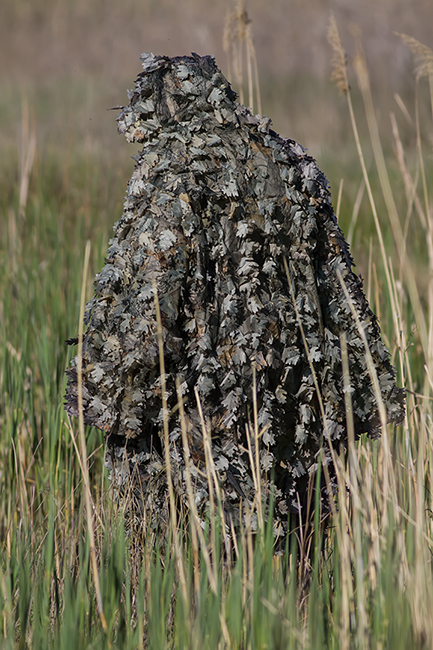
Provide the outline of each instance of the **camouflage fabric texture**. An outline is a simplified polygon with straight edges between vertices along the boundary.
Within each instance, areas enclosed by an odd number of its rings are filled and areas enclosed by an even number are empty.
[[[270,128],[270,120],[253,115],[240,103],[211,56],[169,57],[142,54],[143,69],[118,118],[118,132],[141,147],[128,187],[122,216],[115,226],[103,268],[94,281],[95,292],[86,309],[82,364],[84,422],[107,432],[106,462],[119,497],[132,494],[135,524],[144,518],[155,529],[168,523],[168,512],[157,322],[153,287],[156,282],[161,313],[170,431],[170,455],[175,495],[187,507],[185,467],[175,380],[180,379],[188,433],[190,467],[198,513],[205,519],[209,504],[202,427],[195,394],[197,388],[205,420],[211,429],[212,453],[227,519],[237,524],[245,518],[256,496],[245,425],[253,419],[253,378],[255,374],[260,445],[252,450],[255,466],[259,467],[265,513],[273,487],[275,535],[286,535],[291,515],[303,520],[308,483],[315,475],[320,457],[328,465],[331,484],[335,484],[330,445],[338,452],[348,441],[340,343],[340,333],[346,334],[355,435],[380,435],[379,409],[366,359],[365,347],[351,308],[358,314],[376,370],[388,422],[398,424],[404,419],[404,391],[395,386],[395,374],[376,319],[363,292],[362,281],[352,270],[352,259],[333,211],[328,182],[314,161],[296,141],[282,138]],[[77,416],[77,357],[68,370],[67,412]],[[323,512],[329,512],[329,492],[323,484],[320,495]],[[342,292],[341,274],[351,300]]]

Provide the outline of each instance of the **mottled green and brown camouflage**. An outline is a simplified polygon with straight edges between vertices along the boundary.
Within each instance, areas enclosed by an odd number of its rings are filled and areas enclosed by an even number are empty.
[[[265,513],[273,478],[275,535],[286,535],[290,515],[305,515],[308,480],[315,475],[319,456],[327,460],[333,488],[335,484],[326,429],[336,451],[348,445],[339,334],[346,333],[355,433],[380,434],[380,420],[362,340],[336,272],[341,272],[360,320],[375,364],[388,422],[400,423],[404,416],[404,391],[395,386],[395,373],[377,323],[364,295],[361,280],[352,270],[352,260],[333,211],[328,183],[316,163],[299,144],[272,131],[268,119],[253,115],[236,101],[235,94],[211,57],[166,57],[143,54],[143,69],[118,120],[118,129],[129,141],[142,145],[127,191],[123,214],[116,224],[103,269],[95,278],[95,295],[87,305],[83,346],[83,384],[84,422],[106,431],[108,447],[106,458],[116,490],[122,495],[133,490],[136,520],[146,515],[154,528],[167,523],[167,488],[162,433],[163,419],[157,327],[153,286],[155,280],[161,309],[170,427],[170,452],[174,488],[179,501],[187,505],[184,458],[175,383],[179,377],[184,398],[196,505],[204,519],[210,502],[201,428],[194,388],[198,389],[205,418],[211,424],[213,456],[227,517],[237,523],[246,515],[255,495],[244,426],[252,419],[253,367],[256,372],[261,479]],[[66,409],[77,416],[77,360],[68,371]],[[304,345],[284,265],[285,258],[311,360]],[[326,418],[325,428],[310,364],[315,369]],[[327,488],[321,488],[322,512],[329,512]]]

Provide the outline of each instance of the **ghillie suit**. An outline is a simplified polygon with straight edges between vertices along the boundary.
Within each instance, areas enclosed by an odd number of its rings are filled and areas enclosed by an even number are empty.
[[[360,319],[376,369],[388,422],[400,423],[404,415],[404,391],[395,387],[395,374],[377,324],[363,292],[361,279],[351,271],[352,260],[333,211],[328,183],[315,162],[300,145],[271,131],[269,120],[253,116],[247,108],[236,103],[236,95],[210,56],[169,57],[142,55],[144,71],[139,74],[128,104],[118,116],[118,129],[128,141],[142,144],[128,188],[122,218],[116,223],[103,270],[95,278],[95,294],[86,307],[82,365],[84,422],[107,432],[107,463],[118,495],[133,494],[135,524],[144,518],[154,529],[167,525],[167,477],[164,458],[162,394],[154,286],[156,282],[161,314],[169,418],[171,471],[176,498],[188,506],[176,383],[180,379],[188,434],[190,469],[198,512],[204,520],[210,503],[201,423],[194,389],[198,391],[205,421],[210,425],[213,457],[227,522],[237,524],[247,517],[257,492],[250,464],[259,469],[263,508],[266,515],[272,483],[274,494],[273,523],[276,537],[287,535],[291,514],[299,523],[305,515],[308,483],[314,477],[319,460],[327,465],[332,491],[336,485],[329,443],[337,452],[348,443],[339,334],[346,333],[355,434],[380,435],[379,410],[367,364],[364,344],[351,310],[351,302]],[[260,432],[259,459],[253,442],[249,455],[246,425],[253,420],[253,374],[257,388],[257,425]],[[77,358],[68,371],[67,412],[77,416]],[[329,512],[329,484],[323,481],[319,496],[323,514]],[[351,299],[346,300],[338,272],[343,278]]]

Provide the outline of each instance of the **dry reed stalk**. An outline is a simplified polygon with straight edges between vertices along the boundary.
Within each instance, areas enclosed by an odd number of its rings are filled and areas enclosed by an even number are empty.
[[[251,473],[255,490],[255,494],[253,502],[247,512],[247,531],[251,529],[254,512],[255,510],[257,513],[257,529],[261,526],[263,522],[262,515],[259,515],[259,509],[261,514],[263,509],[259,505],[259,498],[261,498],[261,486],[260,473],[257,473],[256,464],[255,460],[258,449],[254,443],[254,450],[252,441],[253,437],[251,430],[251,425],[247,423],[245,427],[247,443],[247,451],[251,469]]]
[[[414,461],[411,447],[410,432],[414,433],[418,428],[415,426],[409,427],[409,418],[408,413],[415,411],[415,404],[413,395],[414,391],[414,387],[412,378],[410,361],[408,356],[409,344],[406,334],[406,323],[403,318],[403,311],[401,303],[401,294],[398,290],[392,267],[391,260],[389,260],[391,274],[392,284],[388,289],[393,292],[394,297],[394,301],[397,307],[397,312],[396,317],[399,323],[399,328],[395,333],[399,358],[400,372],[404,385],[408,387],[407,396],[406,416],[403,424],[406,448],[408,455],[411,474],[414,475]]]
[[[333,14],[331,14],[328,30],[328,41],[332,47],[333,53],[332,63],[333,71],[331,75],[331,79],[337,86],[341,94],[347,94],[349,91],[349,86],[347,72],[347,54],[342,46],[338,31],[337,23]]]
[[[254,502],[251,506],[251,511],[249,515],[250,521],[255,509],[257,516],[257,528],[262,530],[264,521],[263,517],[262,496],[262,486],[260,466],[260,460],[259,441],[267,427],[263,431],[259,432],[258,421],[257,395],[256,376],[256,369],[253,363],[253,383],[252,387],[253,405],[253,423],[245,423],[247,446],[247,451],[250,463],[252,477],[255,490]]]
[[[193,567],[194,589],[197,598],[199,596],[200,580],[199,557],[197,535],[197,528],[200,524],[196,517],[192,483],[191,478],[191,472],[189,463],[190,459],[190,455],[187,437],[187,427],[183,403],[183,399],[179,377],[177,378],[176,383],[181,431],[185,461],[185,467],[187,487],[187,493],[190,506],[190,510],[192,515],[191,522],[191,542],[193,554]]]
[[[351,474],[353,481],[358,474],[358,467],[355,442],[355,433],[351,395],[350,372],[349,366],[347,345],[347,341],[345,331],[340,334],[341,357],[342,361],[343,381],[343,386],[348,439],[348,448]]]
[[[364,352],[377,404],[381,422],[382,429],[386,429],[386,411],[381,394],[377,374],[362,324],[346,285],[345,281],[339,269],[337,269],[336,273],[349,306],[356,323],[358,330],[364,346]]]
[[[395,147],[396,156],[405,187],[406,197],[408,205],[406,223],[404,234],[404,239],[406,242],[406,235],[410,217],[415,204],[415,206],[421,225],[426,233],[429,252],[429,258],[433,260],[433,248],[432,239],[427,227],[427,221],[417,191],[417,184],[418,178],[413,179],[406,164],[404,150],[401,140],[395,114],[391,111],[390,116],[391,124]]]
[[[372,144],[384,196],[387,203],[389,217],[400,261],[400,268],[404,269],[409,292],[415,315],[415,319],[420,332],[420,339],[427,365],[431,366],[433,339],[433,278],[430,282],[429,291],[430,326],[427,330],[427,322],[422,307],[412,267],[406,255],[406,242],[399,220],[392,192],[380,142],[379,133],[371,95],[368,73],[362,52],[359,47],[355,65],[359,84],[363,95]],[[376,227],[388,286],[395,333],[400,331],[399,320],[395,292],[391,290],[393,285],[392,272],[385,251],[382,233],[361,147],[349,89],[347,86],[346,96],[354,135],[359,157]],[[345,66],[345,59],[342,55],[342,48],[335,23],[333,23],[331,44],[337,53],[337,61],[341,69],[335,72],[334,80],[347,79],[347,74]],[[403,349],[400,342],[399,351],[401,357]],[[380,304],[377,294],[376,299],[376,307]],[[408,432],[407,416],[405,428]],[[420,137],[417,151],[420,151]],[[420,165],[423,169],[423,160]]]
[[[396,310],[395,319],[398,324],[398,328],[393,332],[394,336],[395,344],[391,354],[391,358],[393,366],[397,365],[395,360],[396,352],[398,352],[399,365],[403,382],[405,378],[404,365],[404,359],[405,339],[403,333],[401,316],[402,312],[399,303],[399,293],[397,289],[397,282],[395,278],[391,256],[388,259],[391,281],[391,286],[388,287],[388,291],[392,293],[393,301],[396,306]],[[402,288],[402,284],[399,279],[400,285]]]
[[[302,322],[297,305],[287,259],[284,257],[284,263],[285,271],[294,308],[303,343],[306,353],[316,392],[325,433],[326,438],[330,449],[331,457],[335,467],[337,466],[337,461],[328,427],[324,406],[316,373],[311,359],[311,355],[305,335]],[[331,492],[329,496],[331,497]]]
[[[425,230],[426,236],[429,241],[433,241],[433,211],[430,202],[421,138],[421,132],[419,110],[419,89],[417,84],[415,97],[416,111],[416,130],[418,157],[423,189],[427,226]],[[429,370],[433,372],[433,245],[429,250],[429,280],[427,292],[428,316],[429,327],[427,335],[427,347],[426,364]],[[433,114],[433,74],[429,74],[431,98],[431,106]],[[424,391],[428,390],[428,384],[426,380],[424,383]],[[431,52],[433,59],[433,52]]]
[[[199,540],[207,572],[210,587],[214,594],[217,594],[217,583],[209,552],[201,525],[201,521],[198,514],[194,497],[194,492],[191,477],[191,470],[189,462],[190,456],[187,435],[187,431],[186,418],[183,406],[183,400],[179,381],[177,382],[177,390],[183,447],[185,458],[185,474],[187,486],[187,492],[191,517],[192,525],[194,531]],[[211,494],[212,486],[209,482],[209,491]],[[193,537],[193,543],[196,543],[196,538]],[[215,549],[215,542],[212,547]],[[198,555],[196,546],[195,551]]]
[[[339,554],[341,596],[341,612],[340,621],[338,627],[339,645],[342,650],[349,650],[350,644],[351,605],[354,601],[354,594],[355,590],[350,552],[351,528],[346,496],[341,490],[338,497],[338,517],[332,519],[336,522],[335,533],[337,538]]]
[[[230,530],[231,538],[235,552],[236,556],[236,558],[239,558],[240,554],[239,547],[237,540],[233,519],[231,519],[230,522]]]
[[[429,327],[427,335],[427,348],[426,365],[431,371],[433,362],[433,212],[430,205],[429,195],[425,169],[421,138],[421,133],[419,115],[419,91],[418,82],[424,75],[428,78],[430,90],[430,97],[432,114],[433,116],[433,50],[421,43],[415,39],[404,34],[398,34],[409,47],[415,59],[416,64],[415,73],[417,82],[415,100],[416,105],[415,120],[419,166],[421,175],[425,207],[423,212],[420,207],[420,203],[416,195],[415,198],[417,210],[422,221],[428,244],[430,276],[428,288],[428,297]],[[424,390],[428,390],[428,382],[426,381],[424,386]]]
[[[426,409],[420,413],[420,420],[417,462],[417,475],[416,482],[418,490],[415,513],[415,570],[411,572],[408,586],[411,594],[410,602],[414,627],[419,638],[425,640],[425,647],[432,647],[433,641],[433,628],[431,614],[431,603],[433,599],[433,592],[430,572],[425,569],[431,563],[431,545],[426,545],[424,540],[426,536],[425,525],[426,499],[425,479],[428,473],[428,468],[432,463],[431,425],[428,432]]]
[[[18,268],[18,260],[21,254],[21,238],[20,233],[25,217],[29,188],[31,174],[35,158],[36,150],[36,132],[34,110],[29,108],[27,96],[23,96],[21,102],[21,118],[19,152],[19,192],[18,215],[18,226],[15,209],[9,209],[8,216],[8,228],[10,267],[15,275]]]
[[[203,437],[203,447],[205,454],[205,459],[206,475],[208,487],[209,501],[209,517],[211,540],[211,548],[216,551],[216,540],[215,501],[215,494],[214,490],[217,490],[216,486],[220,487],[217,477],[212,450],[211,435],[211,427],[210,422],[205,422],[202,410],[200,397],[197,389],[195,387],[195,399],[200,401],[200,406],[199,415],[201,422]]]
[[[172,476],[170,452],[169,425],[169,412],[167,403],[166,380],[163,341],[162,326],[161,315],[156,281],[153,277],[153,292],[156,315],[160,373],[162,398],[163,421],[164,452],[166,473],[167,479],[167,486],[169,495],[170,515],[173,536],[173,540],[177,563],[178,572],[184,604],[188,608],[188,598],[186,582],[185,569],[182,555],[177,522],[176,505]]]
[[[249,103],[252,112],[254,113],[254,94],[256,98],[258,112],[261,116],[262,111],[257,60],[254,43],[252,35],[251,21],[246,10],[246,0],[236,0],[234,9],[227,11],[226,16],[223,38],[223,49],[227,56],[228,68],[228,75],[229,79],[235,78],[239,91],[240,104],[244,104],[244,79],[243,70],[244,48],[247,68],[247,83]]]
[[[389,272],[386,253],[382,234],[373,194],[368,175],[361,145],[351,97],[350,88],[348,83],[347,70],[346,55],[340,39],[335,19],[331,15],[330,26],[328,32],[328,41],[333,49],[334,55],[333,64],[334,68],[331,78],[336,83],[339,90],[345,94],[347,100],[351,123],[357,150],[363,174],[378,235],[384,269],[386,274],[388,284],[390,284]],[[394,314],[394,307],[392,304],[392,311]]]
[[[350,492],[352,511],[352,525],[354,545],[352,562],[355,567],[357,576],[364,576],[364,570],[363,553],[361,535],[361,522],[360,515],[362,506],[359,485],[360,480],[358,458],[355,443],[355,434],[351,394],[350,374],[346,336],[343,332],[340,337],[342,367],[343,375],[343,384],[348,440],[349,470],[348,474],[342,469],[346,476],[346,482],[350,487]],[[364,582],[362,578],[357,581],[356,598],[356,603],[359,625],[357,626],[358,644],[359,648],[368,648],[367,641],[368,627],[365,604]]]
[[[73,429],[72,423],[69,415],[67,414],[68,425],[65,425],[70,434],[77,457],[82,475],[85,488],[88,492],[93,513],[98,519],[101,526],[104,527],[104,525],[100,515],[94,503],[93,498],[91,494],[89,482],[86,486],[86,476],[89,473],[86,474],[86,470],[83,462],[82,449],[82,441],[80,437],[78,445]],[[87,465],[88,467],[88,461],[90,457],[86,455]],[[73,486],[76,488],[77,486]]]
[[[205,421],[201,402],[197,387],[195,387],[194,391],[196,399],[203,436],[203,442],[205,454],[205,459],[209,491],[210,502],[214,504],[213,490],[215,490],[218,506],[220,520],[224,533],[224,540],[227,556],[230,557],[229,539],[227,532],[227,524],[224,513],[222,502],[222,496],[216,471],[215,464],[212,452],[212,447],[210,426],[207,425]],[[236,536],[234,533],[233,521],[231,521],[232,533],[232,541],[236,546]]]
[[[425,207],[425,212],[427,224],[427,228],[431,237],[433,232],[433,216],[430,204],[424,161],[421,137],[421,132],[419,114],[419,95],[418,86],[417,84],[415,99],[415,103],[416,107],[415,112],[415,119],[419,167],[421,175]],[[433,270],[433,257],[430,260],[430,270]],[[432,111],[433,109],[433,103],[432,104]],[[433,96],[431,101],[433,102]]]
[[[257,387],[256,367],[254,363],[253,368],[253,382],[252,389],[253,405],[254,443],[255,451],[254,449],[255,457],[255,472],[257,484],[257,488],[255,497],[257,502],[257,508],[258,528],[263,529],[264,524],[262,502],[262,486],[260,466],[260,458],[259,441],[265,431],[268,428],[266,427],[261,431],[259,431],[258,418]]]
[[[367,562],[365,570],[369,578],[369,585],[372,590],[377,589],[378,584],[378,573],[380,572],[381,558],[380,533],[380,515],[375,497],[376,483],[376,478],[372,460],[372,445],[367,446],[362,444],[358,446],[358,468],[363,460],[362,475],[358,474],[358,480],[360,484],[362,480],[362,489],[360,489],[360,495],[362,499],[362,522],[365,535],[368,536],[369,544]]]
[[[433,50],[416,39],[405,34],[395,32],[411,50],[416,62],[415,73],[417,81],[425,75],[429,80],[431,100],[432,114],[433,116]]]
[[[90,253],[90,241],[87,241],[85,252],[82,279],[79,322],[77,367],[78,389],[78,409],[79,427],[80,453],[81,459],[80,464],[84,482],[84,490],[86,509],[86,516],[89,539],[92,572],[96,595],[98,611],[102,627],[105,633],[109,632],[103,608],[102,596],[100,587],[98,563],[97,559],[93,523],[93,515],[86,442],[85,436],[83,410],[82,360],[83,344],[84,313],[86,301],[85,297]],[[112,647],[108,638],[107,638],[108,647]]]
[[[374,288],[374,294],[375,308],[376,306],[375,312],[380,323],[381,319],[381,304],[380,297],[381,293],[379,285],[377,270],[377,266],[373,261],[372,265],[372,269]],[[389,341],[387,336],[385,336],[385,343],[389,348]]]
[[[27,202],[30,179],[35,157],[36,149],[36,132],[34,110],[30,111],[27,97],[23,97],[21,104],[22,111],[21,126],[20,166],[19,195],[19,211],[18,213],[20,222],[24,221]]]
[[[338,192],[337,197],[337,202],[335,211],[335,215],[338,222],[339,220],[340,212],[342,195],[344,180],[342,177],[340,180]]]
[[[394,93],[394,98],[409,126],[412,127],[414,126],[414,123],[406,106],[403,100],[399,94],[398,93]]]
[[[348,232],[347,239],[349,246],[352,245],[354,233],[357,222],[362,201],[364,196],[365,186],[365,181],[362,177],[360,184],[352,211],[352,215]],[[369,297],[367,296],[367,297],[369,301]]]
[[[219,618],[222,632],[225,644],[227,650],[231,650],[232,646],[232,645],[228,628],[225,615],[221,612],[220,613]],[[219,648],[222,647],[219,643]]]
[[[16,221],[16,214],[14,209],[10,208],[8,212],[8,229],[9,251],[9,263],[11,271],[15,275],[18,269],[18,261],[20,246],[20,238],[18,237],[18,233]],[[0,376],[0,381],[2,378]]]
[[[342,473],[339,469],[340,465],[335,452],[330,435],[321,393],[317,377],[311,357],[302,322],[296,302],[293,286],[291,279],[287,260],[284,257],[284,265],[295,313],[304,347],[306,351],[307,357],[315,388],[324,429],[325,435],[330,453],[332,464],[334,468],[338,486],[338,493],[341,495],[345,493],[346,484]],[[334,519],[337,517],[337,513],[336,504],[333,495],[332,483],[327,461],[322,447],[322,468],[328,493],[330,510]],[[344,533],[337,527],[336,533],[339,544],[343,544]],[[301,561],[301,569],[303,570],[305,564]]]
[[[368,303],[372,305],[371,294],[371,282],[373,271],[373,253],[372,238],[370,235],[369,248],[369,254],[368,267],[367,280],[366,295]]]
[[[429,335],[426,318],[422,306],[411,261],[406,254],[406,245],[387,169],[380,138],[379,131],[372,98],[369,76],[364,55],[360,44],[358,44],[358,52],[355,58],[354,65],[363,98],[372,147],[381,186],[398,255],[401,269],[404,269],[406,281],[420,335],[420,340],[426,361],[429,366],[433,359],[431,348],[429,348]],[[391,286],[389,267],[387,264],[387,284]],[[396,313],[396,307],[392,302],[392,310],[394,318]],[[398,332],[398,323],[394,322],[395,331]]]
[[[13,436],[11,440],[15,465],[15,473],[18,478],[18,494],[16,499],[15,510],[16,510],[18,505],[21,515],[21,519],[23,519],[28,510],[28,501],[25,480],[25,471],[23,467],[23,460],[22,453],[19,448],[18,451]],[[9,525],[13,524],[9,521]]]
[[[380,493],[382,498],[381,506],[383,530],[386,530],[388,525],[388,514],[386,504],[390,499],[396,507],[396,493],[395,476],[392,471],[392,460],[387,428],[387,423],[386,408],[381,395],[379,382],[376,370],[361,321],[349,293],[345,282],[341,272],[337,269],[337,274],[344,294],[356,323],[361,338],[364,346],[364,351],[366,362],[376,401],[381,423],[382,437],[382,444],[379,451],[379,467],[382,462],[384,467],[380,470],[383,488]],[[405,417],[407,420],[407,412]]]

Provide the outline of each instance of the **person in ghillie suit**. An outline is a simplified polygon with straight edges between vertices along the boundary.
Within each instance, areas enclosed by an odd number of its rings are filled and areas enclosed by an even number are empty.
[[[309,480],[314,485],[318,464],[326,464],[329,481],[322,480],[318,501],[323,515],[329,512],[330,491],[337,490],[331,454],[348,445],[340,335],[345,334],[355,435],[380,435],[380,410],[368,367],[364,343],[353,310],[358,316],[375,367],[388,423],[400,424],[405,416],[404,391],[395,386],[395,374],[376,319],[363,292],[362,281],[352,270],[352,258],[333,211],[328,183],[312,157],[295,141],[282,138],[270,128],[270,119],[254,116],[241,104],[211,56],[171,57],[142,54],[143,69],[117,120],[119,133],[142,146],[128,188],[122,216],[115,226],[103,269],[95,278],[95,294],[86,307],[82,368],[84,422],[106,432],[106,462],[119,497],[133,494],[133,522],[157,529],[167,525],[168,497],[164,450],[162,393],[154,287],[159,300],[165,365],[172,481],[177,500],[188,508],[185,467],[176,383],[180,382],[188,436],[190,470],[199,517],[206,518],[210,501],[202,427],[195,390],[211,433],[212,453],[226,522],[237,526],[248,517],[257,492],[250,460],[259,471],[264,513],[268,511],[272,491],[274,536],[283,540],[292,525],[306,517]],[[66,409],[71,415],[78,415],[77,356],[68,370]],[[259,444],[249,449],[245,426],[253,419],[253,382],[256,386]]]

